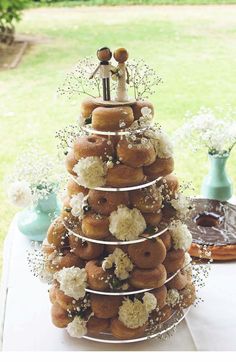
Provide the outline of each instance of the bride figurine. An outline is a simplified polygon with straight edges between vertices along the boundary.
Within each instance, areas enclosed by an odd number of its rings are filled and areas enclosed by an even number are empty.
[[[116,50],[115,50],[113,54],[114,59],[118,62],[117,69],[116,67],[116,72],[118,79],[117,91],[115,99],[115,101],[121,102],[125,102],[128,101],[128,97],[126,84],[129,84],[129,75],[125,62],[127,61],[128,57],[128,53],[126,49],[124,48],[120,48]]]

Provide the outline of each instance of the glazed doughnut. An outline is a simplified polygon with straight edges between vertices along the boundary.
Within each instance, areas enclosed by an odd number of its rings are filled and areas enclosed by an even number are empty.
[[[61,290],[57,287],[55,292],[56,296],[56,303],[61,306],[60,307],[66,311],[71,310],[76,310],[77,305],[78,307],[78,301],[76,304],[76,302],[72,297],[68,296]]]
[[[82,231],[84,235],[92,239],[97,239],[99,240],[107,237],[110,235],[109,228],[109,218],[106,216],[98,214],[93,213],[89,213],[83,218],[82,223]]]
[[[123,205],[128,206],[129,204],[129,196],[128,192],[114,192],[102,191],[90,190],[89,193],[88,198],[88,202],[91,207],[95,212],[100,214],[102,215],[109,216],[113,211],[117,210],[117,207],[122,204]]]
[[[180,270],[175,277],[170,280],[167,284],[167,287],[171,289],[183,290],[182,289],[186,286],[188,282],[188,278],[187,274],[185,270]]]
[[[110,288],[109,287],[109,282],[108,284],[110,274],[106,271],[104,271],[102,267],[100,262],[97,260],[91,260],[91,261],[86,262],[85,269],[87,273],[87,281],[90,288],[96,290],[101,291],[105,291]]]
[[[181,300],[179,306],[183,308],[186,308],[193,304],[196,299],[196,292],[195,287],[193,283],[188,283],[185,287],[185,288],[180,291],[179,292]]]
[[[146,240],[143,242],[135,244],[132,244],[128,246],[128,254],[131,260],[138,268],[145,269],[153,269],[163,262],[166,256],[166,249],[161,239],[157,238],[156,239]]]
[[[179,183],[178,179],[175,175],[171,173],[171,174],[166,175],[162,180],[163,187],[163,191],[162,192],[163,196],[167,196],[167,194],[170,198],[170,199],[174,198],[179,189]]]
[[[111,323],[111,332],[113,336],[119,339],[134,339],[143,336],[146,328],[147,327],[147,323],[140,327],[136,328],[132,328],[132,329],[127,327],[118,319],[113,319]]]
[[[72,210],[70,203],[71,198],[68,196],[67,196],[63,199],[63,203],[61,211],[61,217],[66,224],[74,225],[75,224],[78,222],[78,218],[74,217],[71,213],[71,208]]]
[[[56,247],[52,244],[50,244],[46,241],[48,240],[46,238],[43,242],[42,247],[42,252],[47,256],[53,253],[54,253],[58,252],[56,251]]]
[[[59,304],[56,303],[52,305],[51,310],[51,316],[52,322],[56,327],[61,328],[66,328],[68,324],[72,321],[72,318],[68,316],[68,312],[61,308]]]
[[[172,220],[176,215],[176,210],[170,205],[172,204],[169,204],[165,203],[163,209],[162,208],[163,218],[164,220],[169,223],[171,219]]]
[[[156,309],[160,309],[163,308],[166,303],[167,289],[165,285],[164,285],[159,288],[157,288],[151,291],[151,292],[155,297],[157,301],[157,305]]]
[[[76,176],[78,175],[73,171],[73,168],[77,163],[78,162],[75,157],[74,154],[73,150],[70,150],[66,156],[65,161],[65,165],[67,170],[71,175]]]
[[[146,178],[143,173],[143,169],[141,167],[139,168],[133,168],[126,165],[120,164],[118,164],[108,169],[106,179],[106,186],[121,187],[134,186],[143,183],[146,179]]]
[[[67,183],[67,195],[70,196],[77,195],[79,193],[83,193],[85,195],[89,194],[88,193],[88,189],[87,189],[80,185],[75,181],[71,178],[70,178]]]
[[[110,320],[108,319],[103,319],[99,318],[92,316],[94,317],[89,318],[89,319],[86,325],[88,333],[93,335],[97,335],[102,332],[108,332],[110,328]]]
[[[57,288],[58,288],[56,284],[54,284],[50,287],[49,292],[49,299],[52,304],[56,303],[56,294]]]
[[[78,138],[75,142],[73,147],[74,151],[74,156],[78,161],[82,158],[90,157],[94,156],[101,157],[103,161],[106,161],[114,155],[114,151],[113,144],[107,139],[101,136],[95,135],[91,135],[87,136],[82,136]]]
[[[82,267],[84,266],[84,262],[73,253],[69,252],[71,251],[66,250],[63,256],[63,253],[57,254],[50,258],[50,255],[46,263],[46,268],[50,273],[55,272],[60,270],[64,268],[69,268],[74,266],[77,267]]]
[[[172,157],[169,158],[156,158],[155,162],[148,166],[144,166],[144,174],[149,177],[148,178],[149,180],[153,180],[161,176],[165,176],[171,173],[174,169],[174,161]]]
[[[152,226],[158,226],[160,223],[162,219],[162,212],[160,209],[158,212],[154,213],[143,213],[143,216],[145,220],[147,225]]]
[[[119,311],[119,307],[121,306],[123,297],[119,296],[113,296],[105,295],[91,294],[91,308],[95,316],[95,317],[105,319],[112,318],[117,316]]]
[[[173,249],[169,251],[168,251],[165,259],[163,263],[166,269],[167,273],[174,273],[183,267],[183,266],[185,259],[185,253],[183,249],[176,249],[178,250]]]
[[[158,288],[162,286],[165,282],[167,277],[166,270],[163,264],[159,264],[156,268],[152,269],[144,269],[134,268],[130,275],[129,281],[132,286],[139,289],[154,288]]]
[[[87,97],[82,101],[80,106],[81,112],[82,115],[85,119],[90,117],[91,116],[94,109],[98,107],[98,106],[94,101],[92,97]]]
[[[47,232],[47,240],[49,244],[53,244],[56,248],[59,248],[63,246],[67,237],[67,231],[63,223],[63,221],[61,217],[57,217],[50,226]]]
[[[167,304],[157,313],[158,317],[157,319],[158,323],[162,323],[169,319],[173,313],[173,309],[169,306]]]
[[[126,128],[130,127],[134,120],[133,112],[131,107],[127,106],[123,106],[119,107],[99,107],[94,110],[92,114],[92,126],[95,130],[104,131],[119,131]]]
[[[129,192],[130,202],[132,206],[138,209],[143,213],[151,213],[151,212],[155,213],[159,211],[161,207],[162,203],[162,197],[161,193],[159,189],[156,185],[153,185],[148,187],[137,190],[131,191]]]
[[[124,164],[128,166],[136,168],[138,167],[147,166],[151,164],[155,161],[156,157],[155,152],[153,145],[149,139],[142,137],[144,138],[136,138],[135,142],[130,139],[124,138],[119,141],[117,145],[117,155],[119,160]],[[145,142],[142,141],[145,140]]]
[[[171,246],[171,236],[168,230],[166,231],[158,237],[163,241],[163,242],[165,246],[167,251],[170,250]]]
[[[103,253],[104,247],[102,244],[99,244],[81,240],[77,237],[75,235],[71,234],[69,237],[69,244],[73,253],[79,257],[84,260],[89,260],[97,258]]]
[[[152,116],[154,116],[154,108],[152,104],[152,103],[147,100],[137,100],[132,106],[134,117],[135,120],[139,120],[139,118],[143,116],[141,112],[141,109],[145,107],[147,107],[152,110],[151,111]]]

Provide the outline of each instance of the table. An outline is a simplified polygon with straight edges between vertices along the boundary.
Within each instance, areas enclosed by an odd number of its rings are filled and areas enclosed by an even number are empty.
[[[6,351],[116,351],[185,351],[208,350],[236,350],[236,310],[235,306],[236,294],[236,262],[220,263],[212,264],[210,275],[205,286],[200,292],[200,297],[205,300],[196,307],[192,307],[185,320],[180,323],[175,334],[171,338],[162,341],[157,339],[131,344],[123,344],[116,345],[93,342],[83,339],[74,339],[69,337],[66,332],[53,326],[50,319],[50,304],[47,291],[48,286],[42,283],[32,275],[27,264],[27,252],[31,247],[31,242],[18,231],[16,224],[16,216],[11,225],[4,244],[4,258],[3,275],[1,287],[0,312],[0,336],[1,350]]]

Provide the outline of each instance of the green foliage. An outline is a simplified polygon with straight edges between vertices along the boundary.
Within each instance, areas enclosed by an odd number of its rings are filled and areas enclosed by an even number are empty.
[[[220,4],[236,4],[236,0],[31,0],[30,5],[33,6],[58,6],[62,7],[66,6],[70,7],[77,6],[92,6],[109,5],[113,6],[118,5],[197,5]]]
[[[22,8],[23,9],[27,2],[26,0],[0,0],[0,42],[10,43],[13,41],[14,37],[14,24],[15,22],[20,20],[21,12]]]
[[[21,10],[24,8],[27,2],[26,0],[0,0],[0,22],[2,23],[12,24],[13,21],[19,21],[20,19]]]

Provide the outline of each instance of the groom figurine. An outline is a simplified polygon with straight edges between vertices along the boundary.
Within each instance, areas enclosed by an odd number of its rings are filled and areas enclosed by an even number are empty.
[[[99,70],[100,78],[102,79],[103,91],[103,100],[106,101],[110,101],[110,79],[112,64],[109,62],[112,56],[112,53],[108,47],[104,47],[97,50],[97,56],[100,62],[100,63],[93,73],[90,77],[89,79],[92,79]]]

